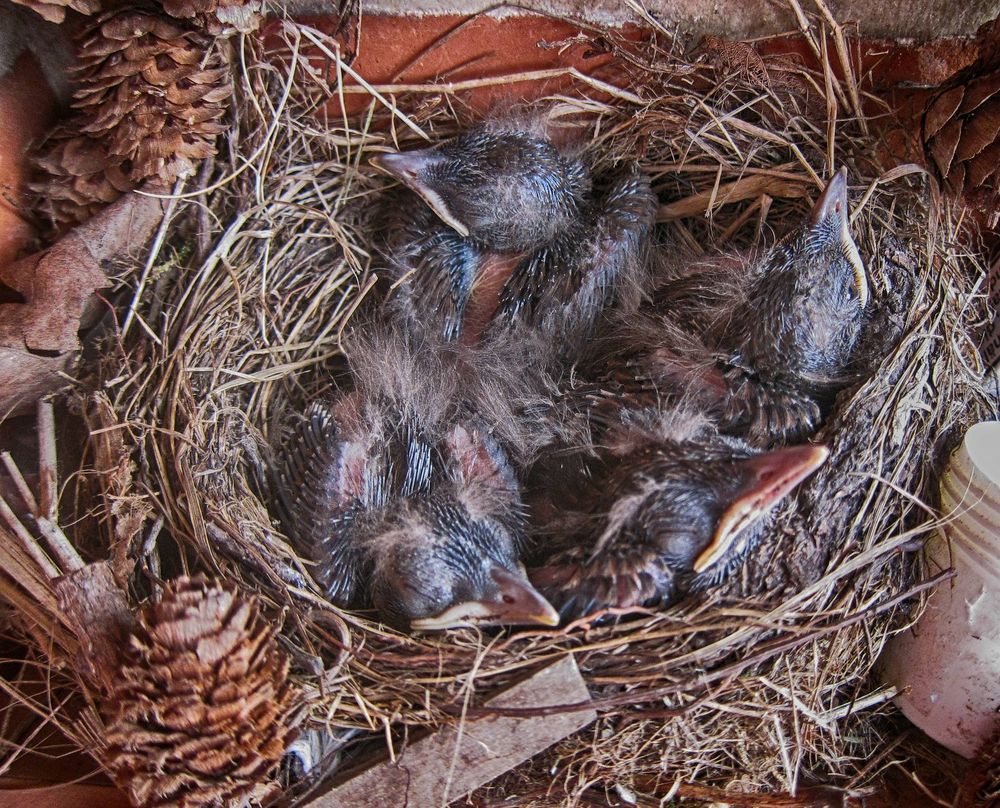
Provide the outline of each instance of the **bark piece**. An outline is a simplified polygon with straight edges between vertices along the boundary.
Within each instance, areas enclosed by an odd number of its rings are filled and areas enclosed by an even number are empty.
[[[60,374],[69,370],[79,346],[78,334],[83,316],[95,292],[107,285],[103,265],[115,257],[140,251],[162,217],[163,210],[159,199],[130,194],[85,225],[73,230],[48,249],[0,268],[0,285],[12,291],[23,301],[0,304],[0,414],[29,405],[38,397],[63,385],[64,379]]]
[[[121,654],[135,621],[122,590],[115,581],[107,562],[97,562],[70,573],[56,580],[55,587],[60,606],[73,632],[80,642],[79,671],[83,673],[101,690],[107,693],[111,691],[115,674],[121,665]]]
[[[595,720],[595,710],[575,710],[540,716],[489,716],[465,722],[461,730],[450,726],[407,746],[396,759],[373,766],[306,805],[310,808],[337,808],[356,805],[373,805],[382,808],[403,808],[407,806],[442,806],[461,798]],[[487,702],[487,707],[530,708],[581,703],[590,699],[573,657],[567,656]]]

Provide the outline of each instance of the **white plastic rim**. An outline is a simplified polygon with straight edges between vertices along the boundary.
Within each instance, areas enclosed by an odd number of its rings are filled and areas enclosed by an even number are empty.
[[[962,444],[960,453],[967,468],[979,475],[992,486],[994,491],[1000,490],[1000,454],[997,450],[1000,446],[1000,421],[990,421],[976,424],[968,430]]]
[[[996,579],[1000,579],[1000,422],[984,422],[975,425],[968,431],[962,444],[954,453],[941,485],[941,512],[946,521],[944,529],[952,545],[951,553],[955,552],[955,545],[962,545],[980,563],[986,566]],[[937,563],[951,564],[938,556],[940,550],[946,546],[943,542],[930,542],[928,549],[929,554]]]
[[[905,716],[939,743],[968,758],[1000,727],[1000,527],[1000,422],[983,422],[972,427],[953,456],[940,486],[944,533],[929,540],[926,555],[933,567],[955,569],[956,577],[940,586],[930,597],[925,612],[915,626],[892,639],[882,659],[883,677],[901,690],[896,702]]]

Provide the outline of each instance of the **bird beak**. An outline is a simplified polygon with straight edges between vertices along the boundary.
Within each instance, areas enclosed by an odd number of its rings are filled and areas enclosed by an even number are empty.
[[[815,226],[834,217],[839,226],[838,239],[853,270],[855,285],[861,309],[866,308],[869,298],[869,288],[865,266],[850,230],[849,205],[847,195],[847,168],[841,168],[830,181],[815,204],[810,214],[810,225]]]
[[[423,178],[426,167],[439,158],[429,150],[415,150],[417,151],[376,154],[368,160],[372,166],[398,180],[420,196],[442,221],[464,237],[469,235],[469,228],[455,217],[444,200],[437,191],[427,185]]]
[[[717,526],[711,542],[699,555],[694,562],[694,573],[700,573],[715,563],[726,554],[739,534],[778,503],[802,481],[820,467],[829,455],[828,449],[823,446],[806,445],[784,448],[743,461],[744,468],[750,468],[749,479],[723,514]]]
[[[498,588],[484,599],[464,602],[450,607],[437,616],[413,620],[410,627],[414,630],[441,630],[463,626],[537,625],[556,626],[560,620],[559,615],[551,605],[526,579],[496,566],[490,573]]]

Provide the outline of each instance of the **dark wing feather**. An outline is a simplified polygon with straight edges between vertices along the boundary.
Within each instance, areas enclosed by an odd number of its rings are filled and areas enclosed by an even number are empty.
[[[413,276],[409,281],[415,309],[424,317],[435,317],[440,324],[440,335],[447,340],[455,340],[460,333],[466,306],[472,290],[482,255],[474,243],[445,227],[438,224],[436,232],[429,233],[413,245],[419,251]]]
[[[562,232],[554,242],[538,249],[520,261],[500,292],[498,307],[493,319],[501,325],[509,325],[521,321],[538,323],[545,299],[553,294],[547,288],[557,284],[562,295],[574,286],[573,279],[566,277],[574,274],[575,256],[579,241],[582,237],[582,228],[574,227]]]
[[[365,573],[361,557],[352,543],[352,528],[363,509],[360,500],[361,492],[355,489],[360,475],[345,473],[347,456],[361,452],[360,446],[342,440],[332,411],[324,404],[313,404],[286,443],[282,453],[283,463],[275,470],[276,511],[285,533],[315,564],[313,575],[332,601],[345,606],[353,604],[358,598]]]
[[[818,428],[821,417],[820,407],[814,399],[776,383],[769,383],[738,367],[730,367],[725,374],[727,389],[723,412],[720,417],[720,427],[727,432],[746,436],[755,445],[765,446],[799,442],[811,436]]]
[[[622,542],[609,545],[591,557],[583,547],[574,547],[556,554],[545,565],[529,571],[530,580],[559,610],[564,617],[573,618],[612,608],[625,608],[671,601],[675,591],[674,575],[652,546]]]
[[[501,324],[509,324],[519,320],[538,325],[550,323],[557,331],[568,334],[588,334],[593,327],[597,317],[624,284],[633,281],[641,266],[641,251],[652,224],[655,208],[655,199],[646,176],[635,170],[614,183],[599,204],[595,205],[584,220],[565,230],[551,243],[529,255],[518,264],[502,290],[496,318]]]
[[[479,247],[470,239],[463,237],[442,222],[415,196],[397,199],[397,208],[390,220],[386,251],[390,266],[396,275],[395,300],[412,322],[422,328],[433,322],[440,336],[447,340],[458,339],[465,311],[483,255]]]

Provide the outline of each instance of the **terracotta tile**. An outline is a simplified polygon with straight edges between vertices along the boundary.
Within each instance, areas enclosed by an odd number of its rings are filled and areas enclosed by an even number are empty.
[[[55,117],[56,101],[34,57],[26,51],[17,61],[9,73],[0,80],[0,192],[0,264],[10,262],[34,237],[34,230],[20,213],[24,204],[22,190],[26,175],[26,155],[32,142],[47,131]]]
[[[459,82],[490,79],[540,71],[577,69],[591,76],[610,78],[606,69],[612,58],[606,53],[596,53],[583,41],[571,41],[585,30],[581,26],[539,15],[527,15],[498,19],[487,16],[465,18],[457,16],[409,17],[364,16],[359,46],[351,29],[340,34],[344,58],[357,51],[351,67],[372,85],[424,84],[434,82]],[[512,80],[457,94],[458,102],[481,114],[502,105],[530,101],[567,88],[573,81],[567,74],[541,80]],[[371,99],[367,94],[347,95],[347,114],[353,114],[366,108]],[[335,22],[327,18],[307,18],[303,21],[332,34]],[[632,26],[621,30],[628,36],[649,36],[647,32]],[[342,115],[338,101],[325,110],[332,116]],[[328,69],[321,54],[312,61],[319,69]],[[349,77],[344,86],[358,86]]]

